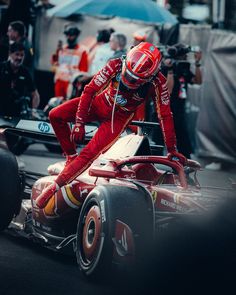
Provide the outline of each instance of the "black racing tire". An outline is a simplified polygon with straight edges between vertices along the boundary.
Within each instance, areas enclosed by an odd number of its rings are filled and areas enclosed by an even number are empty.
[[[0,209],[0,232],[4,230],[8,226],[15,214],[17,214],[19,210],[21,203],[21,191],[20,178],[18,172],[18,167],[16,159],[14,155],[9,151],[4,149],[0,149],[0,200],[1,204]]]
[[[140,189],[136,189],[129,187],[108,185],[110,186],[99,186],[94,189],[85,200],[81,209],[77,229],[76,255],[78,265],[81,271],[86,277],[97,280],[110,275],[115,271],[123,270],[128,268],[133,269],[144,257],[148,251],[148,247],[153,243],[154,235],[154,215],[152,203],[147,192]],[[117,223],[121,223],[127,225],[132,235],[132,244],[135,247],[128,247],[126,254],[121,254],[119,241],[116,240]],[[120,256],[127,256],[127,260]]]

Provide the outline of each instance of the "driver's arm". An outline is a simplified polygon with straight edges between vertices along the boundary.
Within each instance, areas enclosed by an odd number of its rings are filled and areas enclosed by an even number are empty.
[[[166,84],[169,91],[169,94],[173,94],[172,93],[174,86],[174,77],[173,68],[173,64],[171,60],[171,59],[167,58],[169,59],[165,59],[163,63],[164,63],[164,73],[165,71],[164,75],[166,76]]]
[[[154,99],[154,103],[162,132],[167,150],[169,152],[176,151],[176,138],[174,124],[171,110],[170,105],[170,96],[166,83],[166,79],[163,74],[159,73],[157,79],[154,83],[155,94]]]
[[[119,65],[116,61],[112,60],[111,60],[93,77],[89,84],[86,85],[83,92],[81,96],[76,115],[76,122],[82,123],[82,124],[86,123],[92,101],[94,97],[104,89],[107,87],[111,80],[117,73],[117,68]]]
[[[197,52],[194,54],[195,62],[195,75],[192,80],[193,85],[194,84],[198,84],[198,85],[202,84],[202,76],[201,67],[200,69],[201,64],[202,52],[200,51],[201,52]]]

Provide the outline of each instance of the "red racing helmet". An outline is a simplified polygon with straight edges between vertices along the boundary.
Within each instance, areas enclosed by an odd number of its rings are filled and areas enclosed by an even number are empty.
[[[141,85],[145,83],[150,81],[154,75],[158,72],[160,62],[162,57],[160,51],[153,44],[146,42],[141,42],[140,44],[132,48],[127,54],[126,58],[122,67],[121,79],[124,84],[129,88],[134,89],[138,88]]]

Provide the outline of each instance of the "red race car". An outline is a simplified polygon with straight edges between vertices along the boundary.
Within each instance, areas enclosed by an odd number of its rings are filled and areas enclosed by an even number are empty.
[[[35,204],[35,200],[42,190],[54,180],[55,175],[42,175],[25,171],[19,171],[14,155],[8,150],[6,140],[9,132],[19,132],[19,128],[2,128],[0,132],[0,185],[1,189],[0,230],[8,230],[39,242],[45,246],[57,251],[70,251],[75,252],[80,270],[88,277],[95,277],[109,272],[113,266],[125,266],[131,267],[139,264],[154,244],[157,231],[166,230],[183,216],[200,216],[216,205],[220,200],[215,191],[201,188],[196,175],[200,168],[200,163],[189,159],[185,168],[177,160],[169,160],[166,156],[153,156],[153,149],[147,136],[142,134],[130,134],[124,135],[105,153],[95,160],[89,168],[71,183],[61,188],[50,200],[44,209],[39,209]],[[29,130],[24,130],[24,134],[47,139],[48,134],[44,134],[47,126],[43,123],[44,128],[39,131]],[[53,171],[59,173],[63,166],[59,162]],[[145,127],[145,122],[139,123]]]

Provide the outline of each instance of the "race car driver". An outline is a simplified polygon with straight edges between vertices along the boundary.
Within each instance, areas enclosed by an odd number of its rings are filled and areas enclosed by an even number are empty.
[[[143,103],[150,97],[153,99],[159,119],[168,153],[169,158],[177,157],[182,164],[186,163],[186,158],[176,150],[176,140],[171,110],[170,109],[169,94],[166,85],[166,80],[159,70],[159,66],[161,59],[161,54],[157,48],[152,44],[146,42],[142,42],[130,50],[125,59],[119,58],[111,60],[95,75],[91,81],[85,88],[81,96],[66,102],[51,110],[49,117],[56,135],[67,158],[64,169],[56,178],[54,182],[44,189],[42,193],[37,197],[36,201],[37,207],[44,208],[52,196],[63,186],[71,182],[79,175],[102,153],[111,147],[131,121],[138,106]],[[83,142],[85,135],[85,124],[92,121],[99,121],[100,125],[94,136],[91,140],[82,150],[79,155],[76,152],[76,143]],[[74,128],[70,129],[68,122],[75,122]]]

